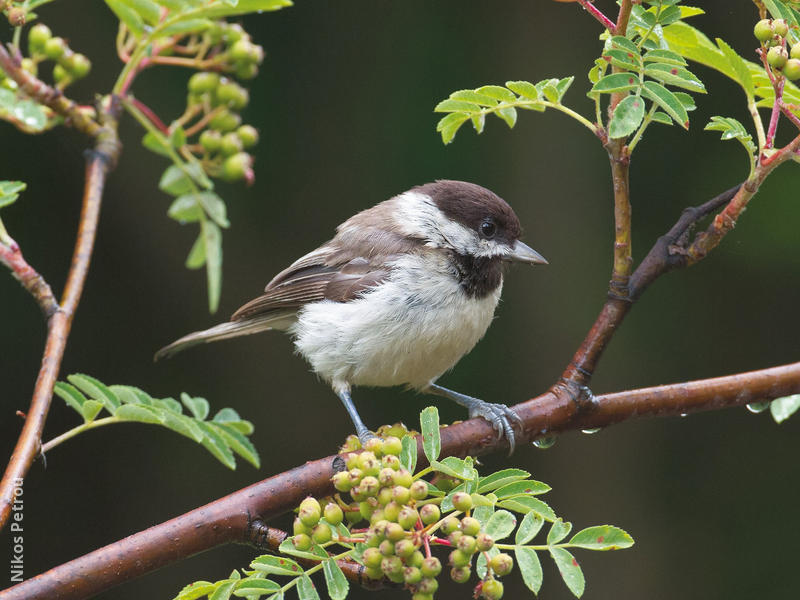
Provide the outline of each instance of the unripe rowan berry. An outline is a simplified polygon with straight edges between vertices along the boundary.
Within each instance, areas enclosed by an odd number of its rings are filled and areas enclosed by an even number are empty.
[[[500,600],[503,595],[503,585],[499,580],[490,579],[483,582],[481,590],[481,597],[487,600]]]
[[[800,79],[800,59],[791,58],[787,61],[783,68],[783,72],[784,76],[793,81],[799,79]]]
[[[420,519],[424,525],[429,525],[439,520],[441,516],[440,510],[438,506],[434,504],[424,504],[419,510]]]
[[[52,37],[52,33],[49,27],[41,22],[32,27],[28,35],[29,52],[31,55],[36,54],[41,54],[43,51],[45,43]]]
[[[421,580],[417,586],[417,590],[422,593],[433,594],[438,590],[438,583],[436,579],[428,577],[426,577]]]
[[[452,551],[449,555],[449,564],[454,567],[462,567],[470,565],[472,555],[464,552],[458,549]]]
[[[385,534],[387,539],[393,542],[397,542],[405,537],[405,530],[400,524],[391,522],[387,524]]]
[[[441,563],[437,557],[429,557],[424,560],[420,568],[424,576],[429,577],[435,577],[439,575],[442,569]]]
[[[391,455],[399,455],[402,450],[402,442],[399,438],[392,436],[386,438],[383,442],[383,450],[384,454]]]
[[[496,555],[490,560],[489,564],[492,570],[497,576],[504,576],[511,572],[514,563],[512,558],[509,554],[501,553]]]
[[[312,542],[310,536],[306,534],[297,534],[292,539],[292,543],[295,548],[300,551],[306,551],[311,548]]]
[[[428,488],[426,482],[422,480],[417,480],[410,485],[409,489],[411,497],[416,500],[421,500],[426,498],[428,494]],[[396,482],[397,480],[400,478],[396,478]],[[399,480],[397,484],[400,484]]]
[[[403,572],[404,576],[404,582],[409,585],[418,584],[422,579],[422,574],[419,568],[411,566],[405,568]]]
[[[332,540],[332,533],[330,528],[327,524],[323,523],[319,523],[313,528],[312,533],[312,538],[316,543],[320,544],[324,544]]]
[[[210,152],[212,152],[219,148],[219,144],[221,144],[221,137],[219,133],[211,130],[205,130],[200,137],[200,142],[203,147]],[[348,471],[342,471],[335,473],[332,479],[335,488],[341,492],[347,492],[351,489],[352,485],[350,481],[350,475]],[[214,140],[210,142],[210,146],[206,145],[209,139],[214,138]],[[208,138],[204,143],[204,137]],[[205,135],[209,133],[209,137]]]
[[[788,33],[789,28],[787,22],[783,19],[777,19],[773,21],[773,27],[774,33],[780,37],[785,37]]]
[[[799,43],[792,45],[790,52],[790,58],[794,58],[796,59],[800,58],[800,43]]]
[[[470,579],[471,573],[471,569],[468,565],[463,567],[455,567],[451,569],[450,574],[451,579],[456,583],[466,583]]]
[[[774,34],[773,22],[769,19],[763,19],[758,21],[754,28],[754,34],[757,39],[762,42],[766,42],[767,40],[771,39]]]
[[[419,514],[416,509],[409,506],[404,506],[398,515],[398,519],[397,521],[404,529],[409,530],[413,529],[419,519]]]
[[[43,50],[46,57],[52,59],[57,60],[63,56],[67,48],[67,45],[64,39],[60,37],[52,37],[46,41]]]
[[[362,556],[362,560],[367,568],[378,568],[380,567],[383,556],[378,548],[370,547],[365,550]]]
[[[220,151],[223,156],[230,156],[243,150],[243,144],[237,134],[233,132],[229,132],[222,137],[220,147]]]
[[[321,516],[321,508],[319,503],[314,497],[308,497],[302,501],[299,507],[298,517],[302,523],[308,527],[312,527],[316,525]]]
[[[476,541],[474,537],[467,535],[462,535],[457,542],[457,548],[466,554],[473,554],[476,550]]]
[[[494,545],[494,541],[491,536],[485,533],[479,533],[476,537],[476,544],[479,551],[484,552],[490,550]]]
[[[395,544],[394,549],[394,553],[402,558],[408,558],[414,553],[416,549],[413,543],[410,539],[401,539]]]
[[[469,511],[473,507],[473,503],[470,494],[463,492],[458,492],[452,495],[452,500],[453,506],[458,510],[464,512]]]
[[[459,529],[460,521],[456,517],[450,516],[445,519],[442,524],[440,528],[445,535],[449,535]]]
[[[785,65],[788,59],[788,54],[786,50],[783,46],[776,46],[771,48],[770,48],[767,54],[767,61],[773,68],[780,69]]]
[[[472,517],[464,517],[461,521],[460,527],[463,533],[467,535],[474,536],[479,535],[481,527],[480,522],[476,519]]]
[[[392,489],[392,498],[399,504],[403,505],[409,502],[410,498],[410,493],[409,488],[398,485]]]

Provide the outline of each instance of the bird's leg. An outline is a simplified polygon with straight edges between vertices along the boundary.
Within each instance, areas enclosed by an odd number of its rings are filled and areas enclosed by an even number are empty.
[[[342,402],[350,417],[355,427],[357,435],[362,444],[375,436],[365,425],[361,419],[351,398],[349,385],[335,385],[334,390]]]
[[[516,413],[504,404],[489,403],[473,397],[456,392],[432,383],[422,392],[438,395],[449,399],[468,409],[470,418],[481,417],[488,421],[494,428],[500,437],[505,436],[509,443],[510,454],[514,452],[515,445],[515,437],[512,422],[517,423],[522,429],[522,421]]]

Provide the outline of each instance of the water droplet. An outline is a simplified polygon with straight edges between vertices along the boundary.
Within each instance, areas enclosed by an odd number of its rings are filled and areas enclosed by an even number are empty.
[[[680,413],[680,417],[683,418],[687,417],[688,415],[688,413]]]
[[[594,434],[600,431],[601,431],[602,428],[594,428],[590,429],[585,429],[581,430],[582,432],[583,433],[589,435]]]
[[[540,449],[547,449],[552,447],[556,443],[557,437],[555,436],[548,436],[546,437],[540,438],[534,441],[533,444],[536,447]]]
[[[751,403],[746,405],[748,410],[753,413],[760,413],[767,409],[770,405],[769,401],[765,402],[757,402]]]

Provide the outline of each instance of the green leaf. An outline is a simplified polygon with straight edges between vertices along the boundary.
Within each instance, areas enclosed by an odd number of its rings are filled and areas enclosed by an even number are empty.
[[[108,386],[112,391],[120,400],[124,404],[128,403],[133,404],[141,404],[149,406],[152,405],[152,398],[147,394],[141,390],[133,386],[117,385]]]
[[[204,265],[206,260],[205,249],[205,241],[201,231],[201,233],[194,242],[185,262],[185,266],[190,269],[196,269],[200,268]]]
[[[679,66],[686,66],[687,64],[686,60],[679,54],[670,50],[662,49],[654,49],[649,51],[644,55],[643,60],[645,62],[657,62]]]
[[[250,568],[269,574],[296,576],[304,571],[293,559],[266,554],[255,558],[250,564]]]
[[[487,556],[490,559],[499,554],[500,552],[496,546],[494,546],[485,552],[479,552],[476,562],[476,573],[480,579],[484,579],[488,570],[488,563]]]
[[[465,460],[451,456],[444,458],[441,462],[434,460],[430,460],[430,466],[436,470],[446,475],[464,480],[473,479],[475,470],[470,464],[467,464]]]
[[[662,109],[680,125],[686,130],[689,126],[689,121],[687,112],[680,100],[670,91],[660,84],[653,81],[646,81],[642,90],[642,94],[651,100]]]
[[[506,87],[522,97],[532,100],[539,101],[541,97],[536,87],[531,83],[527,81],[509,81],[505,83]]]
[[[562,548],[550,548],[549,551],[558,568],[563,580],[569,589],[576,597],[580,598],[584,592],[585,586],[585,580],[581,569],[577,561],[570,552]]]
[[[498,488],[495,492],[496,496],[501,499],[522,495],[536,495],[545,493],[551,490],[551,487],[545,483],[533,480],[524,480],[508,484]]]
[[[331,600],[343,600],[347,597],[349,590],[349,584],[337,562],[331,558],[322,562],[327,589]]]
[[[216,458],[224,465],[233,470],[237,467],[234,456],[230,448],[223,437],[210,425],[203,421],[197,421],[196,424],[205,434],[200,443]]]
[[[706,93],[705,87],[697,77],[685,68],[676,66],[659,63],[651,63],[645,67],[644,71],[645,75],[669,85],[672,85],[699,93]]]
[[[560,102],[563,97],[566,93],[572,84],[574,80],[574,76],[570,76],[560,79],[555,85],[556,89],[558,93],[558,101]]]
[[[152,152],[166,157],[170,157],[170,151],[169,147],[163,144],[160,138],[151,132],[147,132],[142,139],[142,145]]]
[[[420,420],[424,452],[429,462],[435,461],[439,456],[441,449],[441,442],[439,426],[439,415],[436,406],[428,406],[420,414]]]
[[[638,62],[638,57],[624,50],[614,49],[604,50],[603,58],[606,62],[615,67],[628,71],[637,73],[642,70],[642,66],[640,62]]]
[[[455,112],[478,113],[482,110],[478,105],[470,102],[448,98],[448,99],[442,101],[435,106],[434,112]]]
[[[256,468],[260,468],[260,459],[257,450],[250,441],[241,433],[229,425],[211,423],[210,425],[224,440],[233,451],[249,462]]]
[[[185,169],[175,165],[170,165],[164,172],[159,182],[159,189],[174,196],[179,196],[190,193],[195,189],[195,185],[191,178],[185,171]]]
[[[608,525],[601,525],[584,529],[577,533],[570,539],[569,544],[581,548],[600,551],[622,549],[630,547],[635,543],[630,535],[622,529]]]
[[[722,132],[721,139],[726,140],[737,139],[751,156],[756,153],[757,148],[750,135],[738,120],[728,117],[714,116],[704,129],[710,131],[718,131]]]
[[[136,404],[123,404],[117,411],[115,416],[120,419],[126,421],[138,422],[154,424],[162,424],[162,419],[158,413],[159,409]]]
[[[800,408],[800,394],[783,397],[773,400],[770,405],[770,411],[776,423],[780,423],[787,419]]]
[[[204,220],[201,227],[205,249],[208,293],[209,309],[211,313],[216,312],[218,307],[221,290],[222,266],[222,236],[219,227],[214,223],[208,220]]]
[[[460,100],[484,106],[491,107],[495,106],[499,103],[497,99],[478,93],[473,90],[460,90],[452,93],[450,96],[451,99]]]
[[[185,393],[181,393],[181,401],[186,408],[190,411],[195,418],[201,421],[205,419],[209,413],[209,404],[206,399],[199,397],[192,397]]]
[[[572,524],[569,522],[564,522],[561,518],[557,518],[553,523],[547,537],[547,544],[550,545],[556,544],[566,537],[572,529]]]
[[[483,493],[491,491],[513,482],[528,478],[530,473],[521,469],[509,468],[491,474],[480,478],[477,491]]]
[[[26,188],[26,184],[19,181],[0,181],[0,208],[10,205],[17,200],[19,193]]]
[[[512,513],[505,510],[499,510],[492,515],[486,525],[484,531],[496,541],[501,540],[509,536],[516,526],[517,520]]]
[[[556,516],[553,510],[546,503],[539,499],[531,496],[517,496],[497,502],[497,506],[511,510],[522,514],[526,514],[532,511],[540,515],[547,521],[551,522],[555,520]]]
[[[512,107],[498,109],[496,114],[507,124],[509,128],[513,128],[516,122],[517,118],[517,113],[516,109]]]
[[[280,545],[278,549],[280,553],[293,556],[300,558],[318,561],[328,558],[328,554],[319,544],[313,543],[311,549],[306,551],[296,549],[292,541],[294,536],[292,536],[285,539]]]
[[[37,133],[43,131],[48,124],[48,120],[43,108],[41,105],[27,98],[18,98],[15,93],[10,90],[4,88],[0,88],[0,118],[4,119],[12,123],[21,129],[28,132]]]
[[[226,215],[226,206],[224,202],[216,193],[209,191],[206,191],[193,194],[196,200],[202,207],[206,213],[215,223],[221,227],[226,228],[230,226],[229,222]]]
[[[229,2],[213,2],[203,11],[201,16],[213,18],[229,17],[254,13],[274,11],[294,4],[289,0],[239,0],[234,6]]]
[[[164,409],[162,425],[175,432],[185,436],[198,443],[202,442],[205,436],[204,432],[199,426],[195,420],[187,416],[168,411]]]
[[[634,95],[624,97],[614,109],[612,118],[609,124],[609,137],[614,138],[621,138],[626,137],[633,133],[639,126],[643,120],[645,111],[644,101],[640,96]]]
[[[460,127],[470,118],[469,114],[463,113],[451,113],[444,117],[438,122],[436,130],[440,132],[443,140],[443,144],[448,144],[452,141]]]
[[[203,215],[203,209],[199,204],[195,194],[184,194],[175,199],[170,206],[167,212],[169,217],[183,224],[191,222],[196,222],[201,220]]]
[[[536,512],[528,512],[521,521],[515,535],[515,544],[520,545],[526,544],[536,536],[541,529],[544,523],[544,519]]]
[[[660,111],[656,111],[656,112],[652,114],[651,119],[654,122],[667,125],[673,125],[673,120],[670,116],[665,113]]]
[[[508,89],[504,87],[496,85],[487,85],[479,88],[475,91],[478,93],[503,102],[513,103],[517,100],[516,95]]]
[[[82,374],[74,374],[67,377],[68,381],[83,392],[89,397],[102,403],[108,412],[114,415],[121,402],[107,386],[98,380],[90,376]]]
[[[262,595],[278,592],[282,587],[276,582],[266,579],[247,578],[239,581],[232,595],[239,597],[256,597]]]
[[[523,580],[525,584],[534,594],[538,594],[542,584],[543,576],[541,564],[537,554],[533,549],[525,547],[517,547],[515,550],[516,561],[522,575]]]
[[[216,586],[214,583],[203,581],[198,581],[184,587],[173,600],[196,600],[208,595],[213,592]]]
[[[315,586],[309,577],[304,574],[299,579],[297,585],[297,589],[299,600],[319,600],[319,595],[316,590]]]
[[[89,422],[93,421],[103,408],[104,404],[101,402],[94,400],[87,400],[82,407],[82,415],[85,421]]]
[[[77,412],[78,414],[83,415],[82,406],[88,399],[75,387],[67,383],[59,381],[55,383],[54,389],[54,393],[63,399],[67,405]]]
[[[640,56],[638,47],[629,39],[623,36],[613,36],[608,40],[607,44],[612,48],[624,50],[630,53],[636,57]]]
[[[217,583],[217,587],[213,593],[209,596],[209,600],[228,600],[232,593],[238,582],[237,580],[228,579]]]
[[[679,100],[688,113],[696,109],[696,105],[694,99],[690,94],[684,92],[676,91],[672,93]]]
[[[402,449],[399,458],[402,466],[412,473],[415,471],[417,460],[417,444],[416,437],[411,435],[407,435],[402,438]]]
[[[187,19],[165,27],[161,32],[163,36],[184,35],[201,33],[214,25],[214,22],[208,19]]]
[[[122,0],[126,5],[140,15],[144,21],[150,25],[157,25],[160,19],[160,6],[151,0]]]
[[[716,38],[716,42],[718,46],[722,51],[736,74],[736,81],[742,86],[749,101],[752,101],[754,94],[754,86],[753,81],[745,60],[739,55],[725,42],[720,38]]]
[[[629,73],[614,73],[603,77],[593,86],[589,93],[591,94],[598,93],[608,93],[623,92],[638,89],[640,86],[639,78],[635,74]]]
[[[135,35],[142,35],[144,28],[144,21],[140,14],[129,6],[124,0],[105,0],[106,3],[120,21],[126,25]]]

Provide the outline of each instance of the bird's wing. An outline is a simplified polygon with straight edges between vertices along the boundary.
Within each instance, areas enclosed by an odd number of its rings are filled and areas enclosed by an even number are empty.
[[[230,320],[235,321],[256,317],[278,310],[297,309],[308,303],[329,299],[338,302],[345,302],[358,297],[384,280],[391,272],[386,263],[392,259],[386,256],[370,259],[360,256],[350,258],[334,247],[327,251],[317,250],[303,257],[277,276],[266,288],[264,294],[250,301],[235,312]]]

